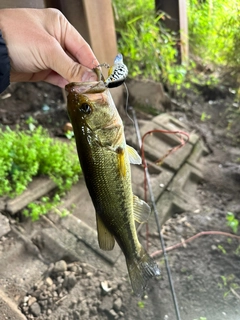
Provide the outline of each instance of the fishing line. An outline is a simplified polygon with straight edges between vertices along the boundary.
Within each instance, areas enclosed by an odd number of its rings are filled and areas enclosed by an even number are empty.
[[[158,232],[160,241],[162,248],[167,273],[170,286],[170,290],[171,292],[175,310],[177,320],[181,320],[180,312],[178,303],[175,291],[172,277],[169,263],[164,240],[161,232],[160,221],[159,223],[158,212],[154,196],[151,185],[150,177],[147,164],[145,159],[143,159],[144,170],[147,182],[148,188],[153,209]],[[142,141],[137,119],[135,111],[133,107],[128,106],[128,110],[131,110],[136,133],[138,142],[140,149],[142,149]]]
[[[123,83],[126,91],[126,97],[125,110],[127,117],[132,121],[130,122],[134,123],[133,119],[131,118],[128,112],[130,109],[128,109],[132,107],[128,106],[129,96],[129,91],[127,86],[125,82]]]

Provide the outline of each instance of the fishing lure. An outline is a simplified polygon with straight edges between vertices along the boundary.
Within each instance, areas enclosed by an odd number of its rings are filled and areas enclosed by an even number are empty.
[[[105,86],[108,88],[112,88],[117,87],[124,83],[127,77],[128,73],[128,69],[126,65],[124,63],[122,54],[118,53],[116,57],[115,57],[113,66],[109,67],[108,77],[104,82]],[[106,67],[106,64],[103,65]]]

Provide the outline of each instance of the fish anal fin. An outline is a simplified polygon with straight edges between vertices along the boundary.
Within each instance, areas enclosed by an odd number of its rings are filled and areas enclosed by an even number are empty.
[[[107,251],[111,251],[114,247],[115,243],[115,239],[114,237],[109,231],[104,224],[102,220],[99,215],[99,214],[96,213],[97,228],[98,234],[98,239],[99,247],[103,250]]]
[[[128,154],[129,160],[131,164],[141,164],[142,162],[142,160],[137,151],[132,147],[128,145],[127,144],[126,149]]]
[[[139,223],[143,223],[147,221],[149,217],[151,210],[150,206],[144,201],[139,198],[135,195],[133,195],[133,212],[135,221],[136,221]]]

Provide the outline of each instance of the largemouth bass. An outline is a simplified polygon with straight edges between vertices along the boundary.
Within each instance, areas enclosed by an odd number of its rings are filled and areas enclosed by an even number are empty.
[[[93,83],[89,82],[81,83],[71,83],[66,86],[68,111],[73,128],[80,162],[88,190],[96,211],[96,216],[99,247],[104,250],[112,250],[116,240],[125,256],[128,271],[134,293],[138,295],[142,294],[150,278],[160,275],[160,271],[156,263],[146,252],[138,240],[135,224],[135,220],[140,221],[140,217],[143,212],[149,212],[151,207],[132,193],[130,163],[141,164],[141,159],[137,152],[131,147],[126,144],[123,125],[110,93],[103,81]]]

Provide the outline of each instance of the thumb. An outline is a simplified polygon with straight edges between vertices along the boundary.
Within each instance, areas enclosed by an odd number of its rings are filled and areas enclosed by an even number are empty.
[[[92,70],[80,64],[72,59],[63,49],[60,45],[59,45],[56,51],[55,49],[53,54],[48,54],[49,65],[50,69],[51,69],[61,76],[64,79],[68,82],[92,81],[96,81],[97,77],[96,73]]]

